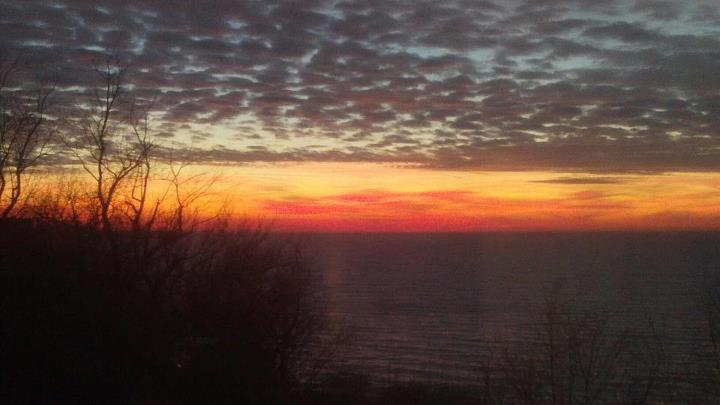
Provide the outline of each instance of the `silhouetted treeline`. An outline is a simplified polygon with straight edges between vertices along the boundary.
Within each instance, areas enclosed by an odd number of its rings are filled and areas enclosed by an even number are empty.
[[[122,254],[118,263],[100,230],[89,226],[15,219],[0,224],[0,282],[3,317],[2,340],[3,396],[8,403],[65,402],[119,403],[152,402],[189,403],[275,403],[287,401],[299,387],[298,372],[306,364],[309,340],[323,323],[322,301],[311,291],[310,271],[291,245],[274,242],[261,233],[236,232],[228,230],[203,231],[185,237],[170,248],[160,247],[158,255],[138,267],[133,246],[138,242],[131,233],[122,233],[119,238]]]
[[[230,227],[222,214],[200,211],[201,201],[213,181],[181,173],[191,162],[172,162],[159,156],[149,116],[151,101],[133,96],[126,82],[126,66],[111,57],[88,73],[98,77],[97,88],[88,90],[86,100],[65,117],[47,115],[53,88],[45,89],[32,96],[13,85],[12,78],[23,64],[0,56],[0,295],[2,312],[0,401],[4,403],[286,403],[297,397],[304,376],[314,367],[310,344],[324,324],[324,302],[307,263],[297,245],[251,227]],[[33,170],[53,159],[70,159],[70,168],[52,164],[45,172]],[[53,180],[42,173],[68,173],[71,179]],[[63,106],[55,111],[68,111],[73,106]]]

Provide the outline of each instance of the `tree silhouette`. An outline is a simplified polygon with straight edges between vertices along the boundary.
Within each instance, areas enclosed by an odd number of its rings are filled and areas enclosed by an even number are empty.
[[[55,132],[47,116],[48,101],[53,89],[41,87],[26,95],[22,91],[10,89],[14,76],[24,67],[19,58],[11,58],[0,54],[0,221],[12,215],[25,195],[24,187],[26,180],[27,171],[38,163],[47,153],[47,147]]]
[[[301,391],[301,370],[311,351],[311,342],[324,323],[323,299],[314,283],[310,266],[294,243],[251,227],[233,227],[222,214],[203,217],[197,208],[214,180],[188,182],[183,170],[191,163],[173,164],[155,156],[149,103],[132,99],[127,67],[111,57],[96,72],[99,84],[90,102],[80,105],[61,133],[65,153],[75,157],[88,181],[54,184],[30,202],[23,215],[0,223],[0,293],[4,318],[12,327],[2,329],[2,364],[9,377],[2,380],[2,395],[11,403],[70,401],[116,403],[152,402],[197,403],[283,403]],[[31,156],[39,156],[40,143]]]

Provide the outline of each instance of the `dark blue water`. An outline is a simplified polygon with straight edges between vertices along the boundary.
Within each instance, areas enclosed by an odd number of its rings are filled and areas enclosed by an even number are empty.
[[[632,330],[646,327],[648,318],[663,326],[663,332],[678,352],[702,337],[703,314],[699,298],[720,269],[720,233],[573,233],[487,234],[315,234],[307,237],[307,247],[328,288],[331,314],[351,335],[350,343],[336,355],[337,363],[374,376],[401,379],[452,382],[472,381],[494,345],[531,339],[530,332],[541,316],[546,301],[553,300],[584,308],[602,308],[612,314],[614,324]]]

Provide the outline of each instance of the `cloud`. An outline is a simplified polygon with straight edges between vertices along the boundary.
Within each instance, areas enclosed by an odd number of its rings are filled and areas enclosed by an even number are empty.
[[[549,0],[479,1],[452,0],[443,2],[420,0],[363,1],[168,1],[152,0],[95,2],[90,0],[22,1],[0,0],[0,50],[28,58],[35,70],[21,79],[30,87],[40,76],[53,78],[58,84],[57,99],[79,101],[93,93],[87,89],[96,84],[91,64],[114,52],[124,55],[132,69],[130,77],[137,93],[147,97],[159,96],[155,107],[162,111],[163,138],[188,123],[205,126],[201,132],[220,135],[207,137],[197,158],[236,161],[307,159],[323,161],[360,160],[419,163],[428,167],[499,170],[566,169],[605,172],[720,170],[720,110],[717,91],[720,87],[720,15],[712,9],[713,1],[680,2],[640,0],[592,1]],[[325,146],[305,151],[308,143]],[[245,142],[251,134],[259,144]]]
[[[598,176],[588,177],[581,176],[577,177],[561,177],[549,179],[531,181],[534,183],[556,184],[579,185],[591,185],[614,184],[621,184],[629,182],[628,178],[622,177],[602,177]]]

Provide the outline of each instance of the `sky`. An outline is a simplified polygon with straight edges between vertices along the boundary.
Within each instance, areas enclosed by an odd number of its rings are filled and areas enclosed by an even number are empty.
[[[306,1],[0,0],[0,48],[7,54],[23,54],[35,68],[23,79],[29,82],[51,78],[59,85],[54,96],[61,105],[87,97],[93,84],[92,64],[112,52],[128,61],[130,87],[137,96],[154,99],[153,133],[167,155],[183,149],[201,170],[222,175],[213,192],[225,196],[236,213],[273,222],[278,229],[348,231],[602,230],[609,229],[720,229],[720,12],[716,0],[661,1],[641,0],[460,0]]]

